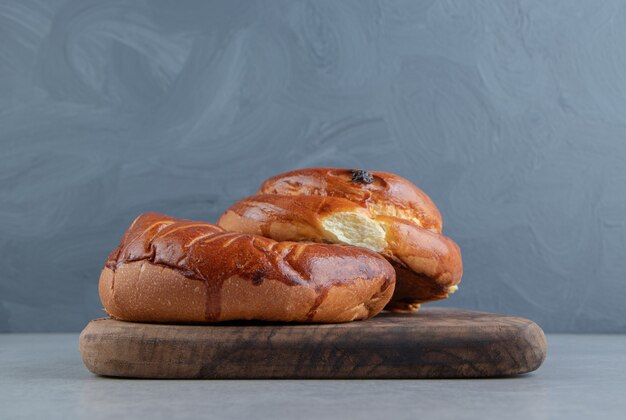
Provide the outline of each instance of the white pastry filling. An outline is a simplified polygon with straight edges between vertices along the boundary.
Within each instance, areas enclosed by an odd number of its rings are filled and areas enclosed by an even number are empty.
[[[380,253],[386,246],[385,238],[386,234],[380,223],[358,213],[344,212],[340,212],[327,217],[322,220],[322,226],[328,235],[338,242],[369,249]]]

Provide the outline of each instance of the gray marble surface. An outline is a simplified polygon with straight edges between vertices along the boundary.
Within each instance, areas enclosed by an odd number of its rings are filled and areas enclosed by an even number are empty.
[[[548,358],[542,367],[534,373],[517,378],[472,380],[418,380],[324,381],[196,380],[186,381],[109,379],[93,376],[83,366],[78,353],[78,336],[74,334],[0,334],[0,419],[34,418],[57,419],[87,418],[91,419],[146,418],[150,419],[195,418],[349,419],[408,419],[425,418],[448,419],[538,419],[615,418],[623,418],[626,408],[626,335],[548,335]]]
[[[534,320],[548,332],[625,333],[626,256],[626,2],[622,0],[513,1],[361,0],[328,1],[236,0],[0,0],[0,267],[0,332],[75,332],[101,313],[96,282],[105,260],[135,216],[152,211],[198,220],[215,221],[233,202],[254,193],[265,178],[292,169],[316,166],[356,168],[394,172],[409,179],[431,196],[443,214],[444,232],[462,248],[465,273],[460,291],[441,305],[519,315]]]

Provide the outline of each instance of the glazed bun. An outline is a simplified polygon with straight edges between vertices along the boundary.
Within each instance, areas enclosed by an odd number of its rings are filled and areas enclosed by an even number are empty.
[[[313,168],[293,171],[273,177],[264,182],[255,195],[242,200],[231,206],[221,217],[217,224],[228,230],[260,235],[280,241],[311,241],[323,243],[346,244],[372,250],[385,256],[394,266],[397,275],[396,290],[386,309],[400,311],[416,310],[421,303],[445,298],[456,290],[462,276],[462,261],[459,247],[450,239],[441,234],[442,220],[438,209],[426,194],[406,179],[390,173],[326,168]]]
[[[312,243],[281,242],[254,235],[230,232],[209,223],[179,220],[160,214],[150,213],[139,216],[129,227],[118,246],[110,255],[100,277],[99,292],[105,311],[113,318],[129,321],[156,322],[213,322],[233,320],[249,320],[315,322],[343,322],[368,318],[380,312],[392,296],[395,280],[395,272],[391,265],[377,253],[364,249],[347,246]]]

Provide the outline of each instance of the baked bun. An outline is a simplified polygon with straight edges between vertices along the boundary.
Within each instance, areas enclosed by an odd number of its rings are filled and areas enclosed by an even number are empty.
[[[391,265],[377,253],[349,246],[290,242],[279,242],[260,236],[230,232],[209,223],[179,220],[161,214],[149,213],[139,216],[129,227],[118,246],[110,255],[100,277],[99,292],[105,311],[113,318],[129,321],[158,322],[212,322],[234,320],[250,320],[316,322],[344,322],[372,317],[381,311],[392,296],[396,275]]]
[[[256,195],[242,200],[230,207],[221,217],[218,224],[228,230],[261,235],[280,241],[310,241],[352,245],[372,250],[382,254],[393,264],[396,271],[396,289],[387,309],[398,311],[416,310],[421,303],[445,298],[456,290],[462,276],[462,263],[460,249],[451,239],[441,235],[442,219],[438,209],[426,194],[406,179],[390,173],[323,168],[312,168],[293,171],[270,178],[262,184]]]

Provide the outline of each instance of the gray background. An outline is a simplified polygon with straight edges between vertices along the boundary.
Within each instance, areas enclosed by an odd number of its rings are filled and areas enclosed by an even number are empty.
[[[0,331],[79,331],[90,318],[101,316],[96,282],[103,262],[131,220],[142,211],[161,211],[175,216],[213,220],[234,200],[252,193],[266,176],[290,169],[313,166],[353,167],[391,171],[409,178],[431,195],[444,214],[444,231],[462,246],[466,272],[459,292],[443,304],[532,317],[548,331],[626,332],[626,20],[626,3],[618,1],[270,1],[257,2],[175,1],[48,1],[0,0]]]

